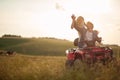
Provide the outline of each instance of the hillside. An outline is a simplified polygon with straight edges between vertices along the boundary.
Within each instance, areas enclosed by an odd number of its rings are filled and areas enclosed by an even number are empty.
[[[65,40],[56,39],[44,38],[0,38],[0,49],[3,50],[13,50],[17,52],[18,53],[24,54],[35,55],[57,55],[55,56],[60,55],[58,56],[63,55],[64,55],[66,49],[74,47],[72,42]]]

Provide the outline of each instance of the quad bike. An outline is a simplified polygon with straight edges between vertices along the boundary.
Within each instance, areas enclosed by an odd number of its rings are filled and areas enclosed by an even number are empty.
[[[66,54],[67,58],[66,63],[65,62],[66,67],[70,67],[74,66],[74,65],[77,60],[81,61],[81,62],[89,65],[94,64],[98,62],[100,62],[104,65],[108,62],[110,62],[113,58],[113,50],[109,47],[100,47],[94,46],[96,47],[88,47],[80,49],[78,48],[73,48],[66,50]]]

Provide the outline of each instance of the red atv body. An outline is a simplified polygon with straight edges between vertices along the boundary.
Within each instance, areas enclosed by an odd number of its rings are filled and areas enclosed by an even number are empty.
[[[113,50],[111,48],[107,47],[87,47],[82,49],[76,48],[74,48],[66,50],[66,54],[67,58],[66,62],[66,66],[73,66],[75,61],[78,59],[83,62],[87,63],[88,64],[93,64],[97,62],[102,62],[103,65],[105,65],[107,61],[110,61],[111,60],[113,56],[112,57],[113,53]]]

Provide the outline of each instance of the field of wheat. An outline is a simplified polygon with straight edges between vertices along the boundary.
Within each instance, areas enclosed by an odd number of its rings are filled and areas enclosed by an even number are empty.
[[[65,66],[66,57],[54,56],[35,56],[25,55],[17,54],[13,56],[3,56],[5,55],[0,56],[0,80],[120,80],[120,76],[119,78],[120,72],[120,62],[119,58],[116,63],[112,63],[108,65],[105,66],[101,65],[95,67],[95,66],[90,68],[84,65],[81,65],[79,69],[66,69]]]
[[[45,80],[53,80],[52,78],[56,79],[61,76],[62,76],[64,69],[64,67],[65,57],[56,57],[52,56],[54,57],[46,56],[47,57],[43,56],[35,56],[21,55],[17,54],[14,56],[0,56],[0,80],[42,80],[40,79]]]

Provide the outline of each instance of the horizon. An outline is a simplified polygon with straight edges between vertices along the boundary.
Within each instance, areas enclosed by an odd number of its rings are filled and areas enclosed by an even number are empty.
[[[120,6],[120,1],[118,0],[73,0],[51,0],[53,1],[45,0],[10,0],[12,1],[7,0],[4,0],[0,1],[0,26],[0,36],[4,35],[5,34],[10,34],[21,35],[24,37],[53,37],[62,39],[66,39],[72,41],[79,36],[76,30],[75,29],[71,30],[70,28],[72,20],[71,19],[71,15],[74,14],[78,17],[78,16],[82,16],[85,18],[85,22],[90,21],[92,21],[94,25],[94,29],[98,30],[100,32],[99,35],[103,40],[102,42],[106,44],[116,44],[120,45],[120,35],[119,37],[120,31],[120,22],[119,24],[120,18],[120,10],[119,12]]]
[[[41,38],[50,39],[55,39],[62,40],[66,40],[72,42],[74,42],[74,40],[70,40],[62,38],[50,37],[44,36],[40,37],[42,36],[37,37],[31,36],[33,37],[24,37],[20,35],[8,34],[4,34],[6,35],[10,35],[19,36],[17,37],[9,37],[9,38],[26,38],[30,39],[33,38],[37,39]],[[115,45],[120,46],[119,44],[107,44],[101,43],[104,45]],[[0,38],[8,38],[8,37],[5,37],[0,36]]]

